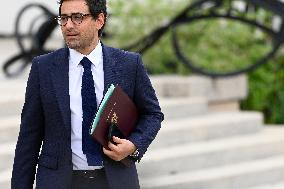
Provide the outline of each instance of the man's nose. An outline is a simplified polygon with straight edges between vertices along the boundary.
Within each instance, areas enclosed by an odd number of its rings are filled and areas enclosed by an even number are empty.
[[[71,18],[70,17],[67,21],[66,25],[64,26],[67,28],[73,28],[74,26],[74,24]]]

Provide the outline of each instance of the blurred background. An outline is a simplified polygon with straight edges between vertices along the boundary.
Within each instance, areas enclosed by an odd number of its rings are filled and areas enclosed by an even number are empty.
[[[284,1],[278,0],[265,1],[261,0],[135,0],[131,1],[108,0],[109,17],[102,41],[107,45],[128,50],[139,52],[143,55],[143,60],[155,89],[165,116],[161,131],[143,159],[138,165],[138,169],[142,188],[221,189],[283,189],[284,163],[284,92],[284,18]],[[10,0],[2,9],[0,16],[1,25],[0,32],[0,178],[0,188],[9,189],[15,146],[19,130],[20,115],[24,100],[24,94],[32,57],[64,46],[60,31],[54,19],[58,11],[57,1],[24,0],[20,1]]]

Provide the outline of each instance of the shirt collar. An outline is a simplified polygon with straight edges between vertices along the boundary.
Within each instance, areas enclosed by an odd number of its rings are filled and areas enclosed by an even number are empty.
[[[99,42],[94,50],[88,55],[84,55],[77,51],[69,48],[69,53],[70,51],[69,57],[71,64],[71,66],[75,66],[77,67],[80,63],[80,61],[84,58],[82,57],[87,57],[92,63],[96,68],[100,63],[102,59],[102,46],[100,40]]]

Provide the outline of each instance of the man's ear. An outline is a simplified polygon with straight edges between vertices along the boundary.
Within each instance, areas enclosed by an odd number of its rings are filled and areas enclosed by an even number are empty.
[[[105,23],[105,17],[103,13],[100,13],[97,18],[96,21],[96,29],[99,30],[102,28]]]

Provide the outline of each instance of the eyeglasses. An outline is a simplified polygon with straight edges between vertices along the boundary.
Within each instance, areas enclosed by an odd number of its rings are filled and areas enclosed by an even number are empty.
[[[67,24],[69,17],[73,23],[77,25],[80,25],[82,22],[84,18],[84,17],[91,16],[91,14],[75,13],[73,13],[69,16],[65,15],[57,16],[56,19],[59,25],[61,26],[65,26]]]

